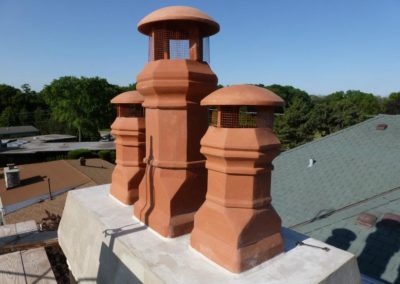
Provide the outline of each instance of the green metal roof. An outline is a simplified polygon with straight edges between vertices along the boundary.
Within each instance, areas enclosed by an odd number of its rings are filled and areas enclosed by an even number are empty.
[[[367,212],[376,215],[379,221],[385,213],[400,214],[400,115],[378,115],[378,116],[333,134],[303,145],[283,153],[274,160],[274,170],[272,174],[272,190],[273,204],[283,220],[283,225],[320,240],[329,242],[350,251],[359,257],[359,264],[361,272],[380,280],[391,282],[400,281],[400,226],[379,228],[375,226],[367,229],[355,223],[359,213]],[[387,128],[383,130],[376,130],[377,124],[386,124]],[[308,167],[310,158],[315,161],[312,167]]]

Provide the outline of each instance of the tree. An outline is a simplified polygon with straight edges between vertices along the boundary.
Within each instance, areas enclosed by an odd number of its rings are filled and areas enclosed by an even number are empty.
[[[26,108],[24,107],[22,107],[18,112],[18,120],[20,125],[27,125],[31,123],[30,114]]]
[[[334,132],[361,122],[366,118],[364,114],[358,109],[356,105],[352,104],[349,100],[343,100],[333,104],[332,111],[332,120],[334,124],[331,127],[331,132]]]
[[[301,97],[296,97],[298,98],[293,98],[290,104],[284,108],[284,112],[282,116],[277,116],[274,129],[281,141],[283,148],[289,149],[305,143],[312,140],[314,136],[313,137],[314,130],[312,126],[310,118],[310,114],[312,109],[312,105],[309,100],[305,100]]]
[[[35,95],[36,93],[36,92],[32,90],[29,84],[25,83],[26,84],[21,85],[21,89],[23,94],[28,95]]]
[[[120,92],[123,92],[136,90],[136,83],[132,83],[134,84],[130,84],[127,86],[118,87],[120,88]]]
[[[19,92],[20,93],[22,92],[18,89],[8,85],[2,84],[0,84],[0,111],[5,109],[6,107],[11,106],[12,102],[12,98],[16,96]]]
[[[2,112],[0,116],[0,126],[3,127],[7,127],[16,125],[18,120],[16,114],[13,109],[12,107],[8,106]]]
[[[311,123],[310,114],[313,107],[313,103],[310,97],[306,92],[291,86],[272,85],[266,87],[260,83],[258,86],[266,88],[277,94],[285,100],[285,105],[283,109],[283,115],[277,116],[274,128],[284,148],[288,149],[312,140],[313,138],[314,130]]]
[[[366,116],[373,116],[378,114],[382,111],[382,107],[380,99],[372,94],[363,92],[356,90],[349,90],[345,92],[342,91],[331,94],[325,98],[331,103],[336,103],[340,101],[345,101],[349,104],[355,106],[360,114]]]
[[[332,131],[332,125],[335,125],[334,119],[332,116],[333,111],[331,106],[325,98],[319,98],[313,98],[314,102],[314,106],[310,114],[310,122],[314,129],[314,134],[316,137],[329,135]]]
[[[388,99],[385,100],[384,105],[384,112],[387,114],[400,114],[400,92],[394,92],[389,95]]]
[[[98,139],[99,135],[98,130],[109,126],[115,117],[114,111],[109,101],[122,90],[117,86],[109,84],[106,80],[97,77],[91,78],[87,78],[83,77],[79,78],[69,76],[57,79],[43,89],[41,95],[50,107],[52,114],[52,118],[58,122],[65,124],[71,129],[74,129],[78,134],[80,142],[82,138],[93,140]]]

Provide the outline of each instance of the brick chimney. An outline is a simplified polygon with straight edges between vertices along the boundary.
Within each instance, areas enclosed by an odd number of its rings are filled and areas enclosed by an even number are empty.
[[[194,214],[204,201],[206,190],[206,179],[205,158],[200,153],[200,140],[207,128],[207,110],[200,106],[200,101],[208,94],[215,90],[217,85],[217,78],[208,65],[208,37],[219,31],[219,25],[211,18],[195,8],[179,6],[171,6],[153,12],[142,19],[138,25],[138,30],[149,37],[149,61],[137,78],[137,89],[145,98],[143,105],[146,109],[146,174],[139,188],[139,199],[134,207],[134,215],[161,235],[167,237],[175,237],[192,231]]]
[[[206,200],[195,216],[194,228],[191,237],[191,246],[218,264],[233,272],[238,273],[251,268],[282,252],[284,248],[281,233],[281,219],[272,206],[270,193],[271,181],[272,160],[280,153],[280,142],[272,131],[274,116],[274,108],[285,104],[282,99],[270,91],[263,88],[247,85],[238,85],[219,89],[202,100],[201,105],[218,107],[213,112],[210,118],[211,124],[201,141],[201,151],[207,158],[206,167],[208,171],[208,186]]]
[[[145,172],[145,164],[142,162],[145,154],[145,131],[144,110],[142,106],[143,98],[138,91],[130,91],[120,94],[112,99],[111,103],[116,105],[117,117],[111,126],[113,135],[115,136],[116,152],[116,166],[112,175],[112,182],[110,191],[111,195],[123,203],[129,205],[133,204],[138,198],[138,188]]]

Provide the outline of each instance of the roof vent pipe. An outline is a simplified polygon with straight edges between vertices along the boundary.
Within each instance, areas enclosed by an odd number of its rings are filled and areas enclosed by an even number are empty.
[[[388,125],[383,123],[381,124],[377,124],[376,126],[376,130],[385,130],[388,126]]]
[[[308,168],[314,167],[312,166],[314,165],[316,161],[314,159],[310,158],[309,161]]]

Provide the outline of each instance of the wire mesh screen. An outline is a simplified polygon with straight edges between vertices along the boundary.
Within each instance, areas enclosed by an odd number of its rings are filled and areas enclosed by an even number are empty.
[[[221,107],[220,109],[212,108],[209,109],[209,124],[216,127],[227,128],[257,128],[257,121],[256,117],[258,112],[253,111],[249,111],[243,108],[237,107]]]
[[[161,28],[153,30],[153,35],[149,37],[148,61],[158,60],[163,59],[190,59],[194,60],[194,58],[191,58],[191,45],[196,39],[190,39],[189,33],[186,31],[176,30],[172,30]],[[198,42],[198,46],[195,52],[199,61],[209,62],[210,55],[209,50],[209,38],[205,37]]]
[[[153,45],[154,47],[153,41],[153,37],[151,36],[149,36],[148,51],[148,62],[152,61],[154,56],[153,53]]]
[[[207,63],[210,64],[210,55],[209,42],[209,37],[203,37],[202,42],[202,61]]]
[[[130,105],[122,105],[118,106],[117,111],[118,109],[118,116],[121,117],[143,117],[145,116],[145,112],[143,107],[139,104],[134,104]]]
[[[169,42],[169,58],[172,59],[188,59],[190,58],[189,51],[190,46],[189,45],[189,40],[183,39],[170,39]]]

